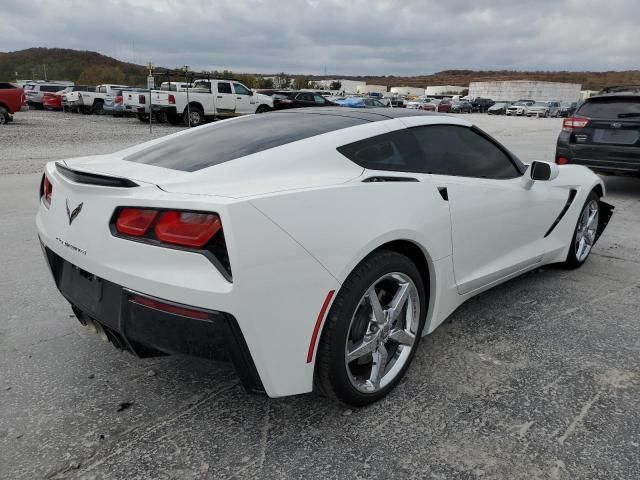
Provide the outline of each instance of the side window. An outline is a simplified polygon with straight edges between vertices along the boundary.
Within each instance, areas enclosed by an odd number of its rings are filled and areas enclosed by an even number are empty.
[[[419,145],[414,136],[406,128],[396,131],[365,139],[337,148],[339,152],[361,167],[374,170],[400,171],[419,172],[424,170],[423,162],[424,158]]]
[[[236,83],[233,84],[235,91],[235,93],[239,95],[249,95],[249,91],[247,88],[240,84]]]
[[[100,86],[99,88],[98,86],[97,92],[100,93],[107,93],[107,90],[105,86]]]
[[[226,82],[218,82],[217,87],[218,94],[219,93],[228,94],[232,94],[231,85],[230,83]]]
[[[299,94],[298,93],[297,99],[301,101],[308,102],[314,102],[314,99],[312,94],[310,93],[304,92]]]
[[[419,144],[426,158],[424,163],[427,168],[426,172],[435,174],[496,179],[507,179],[519,177],[520,173],[506,153],[490,141],[474,131],[466,127],[447,125],[433,125],[409,129]]]
[[[314,95],[313,98],[316,104],[323,105],[327,102],[326,101],[321,95]]]

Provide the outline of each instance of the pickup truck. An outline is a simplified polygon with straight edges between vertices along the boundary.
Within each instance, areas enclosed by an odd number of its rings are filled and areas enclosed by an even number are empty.
[[[134,114],[140,121],[147,122],[149,121],[149,108],[150,104],[149,99],[149,90],[144,91],[140,89],[140,91],[127,91],[123,92],[123,102],[125,113]],[[186,91],[187,88],[191,89],[194,87],[190,84],[185,82],[163,82],[160,87],[160,91]],[[159,121],[166,121],[163,115],[157,115]],[[158,90],[152,90],[153,93]]]
[[[267,112],[273,108],[273,99],[269,96],[256,93],[237,81],[218,79],[199,79],[194,82],[193,88],[183,92],[152,91],[151,107],[154,112],[164,113],[169,123],[176,124],[181,121],[193,127],[201,125],[208,119],[218,119],[234,117],[240,115]]]
[[[5,124],[13,119],[13,115],[15,112],[28,110],[26,103],[26,98],[23,89],[9,83],[0,83],[0,125]]]
[[[96,87],[95,92],[71,92],[65,95],[68,108],[72,111],[79,111],[86,114],[94,113],[99,115],[104,114],[104,100],[107,95],[115,96],[117,95],[116,91],[131,88],[127,86],[108,84],[103,84]]]

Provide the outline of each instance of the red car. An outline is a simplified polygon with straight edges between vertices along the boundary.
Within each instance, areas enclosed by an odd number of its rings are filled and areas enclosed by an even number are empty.
[[[26,105],[26,98],[23,89],[9,83],[0,83],[0,125],[5,124],[13,119],[13,113],[20,111],[25,111],[29,108]]]
[[[62,110],[62,95],[67,93],[67,89],[55,92],[45,92],[43,96],[43,105],[45,109],[52,110]]]
[[[443,100],[438,104],[437,111],[440,112],[446,113],[451,111],[451,102],[448,100]]]

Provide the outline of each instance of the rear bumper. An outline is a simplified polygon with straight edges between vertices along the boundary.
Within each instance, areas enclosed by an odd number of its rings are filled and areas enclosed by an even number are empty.
[[[567,158],[570,164],[576,164],[588,167],[594,171],[601,173],[619,175],[640,176],[640,148],[633,146],[598,145],[588,144],[581,145],[570,142],[570,132],[561,132],[557,142],[556,155],[556,159],[560,157]]]
[[[71,305],[80,322],[93,327],[118,348],[128,350],[141,358],[166,354],[182,354],[214,360],[228,360],[232,362],[245,388],[251,392],[264,392],[264,388],[246,342],[235,318],[229,313],[186,306],[139,293],[93,275],[68,262],[41,243],[48,264],[58,289]],[[154,308],[140,303],[140,298],[198,312],[203,318],[195,318]]]
[[[176,106],[154,105],[152,105],[151,108],[154,113],[155,113],[178,114]]]

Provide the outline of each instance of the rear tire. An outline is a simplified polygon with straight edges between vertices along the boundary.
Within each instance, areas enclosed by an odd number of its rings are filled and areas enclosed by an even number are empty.
[[[372,254],[360,263],[344,282],[329,311],[318,347],[314,382],[315,390],[328,398],[354,406],[363,406],[379,400],[388,394],[404,376],[414,356],[419,343],[426,316],[426,296],[422,276],[413,262],[405,256],[393,251],[382,250]],[[400,306],[394,310],[394,303]]]
[[[94,102],[92,109],[92,112],[97,115],[104,115],[105,113],[103,102]]]
[[[0,107],[0,125],[2,125],[6,124],[10,121],[8,112],[4,107]]]
[[[267,105],[260,105],[256,110],[255,114],[265,113],[271,110]]]
[[[203,124],[205,120],[204,113],[200,107],[192,106],[188,108],[190,109],[185,109],[183,116],[183,121],[185,125],[193,127],[197,127]]]
[[[563,265],[567,268],[572,269],[578,268],[584,264],[590,254],[596,238],[598,228],[600,209],[600,198],[596,193],[592,191],[587,198],[578,218],[567,257]]]

